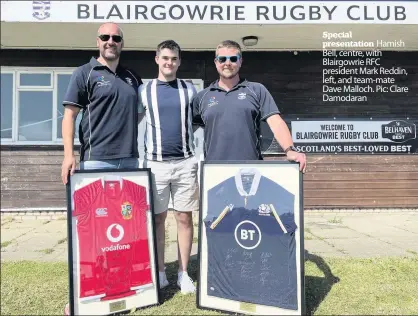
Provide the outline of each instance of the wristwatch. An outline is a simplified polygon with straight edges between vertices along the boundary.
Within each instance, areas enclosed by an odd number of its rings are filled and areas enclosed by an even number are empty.
[[[285,152],[286,155],[287,153],[287,152],[291,150],[292,151],[299,152],[299,150],[295,147],[292,145],[293,146],[288,146],[290,147],[286,148],[284,152]]]

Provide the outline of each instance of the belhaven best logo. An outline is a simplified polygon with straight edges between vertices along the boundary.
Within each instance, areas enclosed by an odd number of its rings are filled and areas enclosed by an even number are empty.
[[[416,124],[412,123],[401,120],[396,120],[386,124],[382,124],[382,137],[389,139],[394,142],[401,143],[416,138]]]

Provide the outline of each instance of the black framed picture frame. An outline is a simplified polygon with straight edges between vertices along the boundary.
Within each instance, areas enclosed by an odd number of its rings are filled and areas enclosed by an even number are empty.
[[[198,308],[234,314],[269,315],[305,315],[305,309],[303,195],[303,176],[298,163],[283,161],[216,161],[218,162],[201,162],[200,189],[199,236],[198,252],[199,256],[198,283],[196,301]]]
[[[103,169],[99,170],[76,170],[74,174],[68,177],[67,189],[67,214],[69,281],[69,299],[71,315],[108,315],[158,305],[160,301],[155,228],[150,169]]]

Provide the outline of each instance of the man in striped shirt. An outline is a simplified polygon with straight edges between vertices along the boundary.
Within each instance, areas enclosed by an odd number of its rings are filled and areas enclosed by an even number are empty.
[[[194,155],[193,131],[191,119],[191,101],[197,92],[192,83],[177,79],[176,74],[181,62],[181,50],[178,44],[171,40],[162,42],[158,45],[155,60],[159,69],[158,77],[140,86],[139,91],[139,97],[140,101],[139,112],[145,114],[146,118],[144,167],[151,168],[153,178],[154,206],[155,215],[160,285],[161,289],[169,284],[164,270],[165,223],[171,195],[175,216],[177,223],[179,257],[178,284],[183,294],[195,292],[195,287],[192,280],[188,275],[187,268],[192,245],[193,233],[192,211],[198,211],[198,182],[197,178],[198,162]]]

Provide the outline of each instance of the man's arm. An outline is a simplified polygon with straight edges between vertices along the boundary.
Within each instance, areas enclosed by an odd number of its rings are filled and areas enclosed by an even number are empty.
[[[144,151],[145,149],[145,142],[147,130],[146,126],[147,122],[146,120],[148,104],[147,89],[148,84],[151,84],[152,81],[150,81],[140,85],[138,88],[138,136],[137,134],[138,139],[138,143],[143,144],[139,146],[141,149],[139,153],[140,157],[140,164],[142,164],[146,154]]]
[[[192,125],[193,132],[195,132],[200,128],[204,128],[204,127],[199,125],[193,124]]]
[[[135,81],[137,85],[136,87],[138,95],[139,104],[138,111],[138,124],[140,124],[145,114],[141,113],[141,86],[144,84],[141,77],[137,74],[134,70],[128,69],[128,71],[131,75]]]
[[[142,112],[138,113],[138,124],[140,124],[145,116],[145,112]]]
[[[267,122],[275,138],[283,150],[287,149],[288,147],[293,146],[293,142],[291,134],[286,123],[281,117],[279,114],[275,114],[267,118],[266,122]]]
[[[293,141],[289,129],[284,121],[281,117],[277,106],[272,96],[265,86],[260,83],[257,87],[259,90],[259,98],[262,120],[266,120],[275,138],[284,151],[293,145]],[[286,154],[288,160],[293,161],[299,162],[301,171],[305,172],[306,168],[306,158],[305,154],[290,150],[288,150]]]
[[[146,110],[148,106],[148,103],[146,91],[148,83],[144,83],[146,84],[141,84],[138,88],[138,123],[142,123],[141,122],[144,117],[146,113]]]
[[[190,102],[191,116],[193,134],[194,133],[200,128],[202,128],[205,126],[202,126],[201,121],[199,117],[201,117],[196,113],[200,113],[199,106],[199,102],[197,96],[198,93],[192,82],[186,82],[187,86],[188,86],[188,90]],[[199,123],[196,123],[196,121],[199,121]]]
[[[275,114],[267,118],[267,122],[275,138],[284,151],[291,146],[293,146],[293,142],[290,131],[285,121],[281,118],[279,114]],[[304,153],[300,153],[292,150],[288,150],[286,154],[288,160],[293,161],[299,162],[300,166],[300,170],[304,172],[306,171],[306,156]]]
[[[73,146],[75,128],[74,127],[76,118],[81,109],[85,108],[89,102],[88,99],[87,90],[84,71],[82,66],[81,68],[76,69],[72,75],[71,79],[64,98],[63,104],[65,108],[62,125],[62,133],[64,148],[64,157],[62,165],[61,175],[63,183],[66,184],[68,179],[68,171],[70,170],[70,175],[74,174],[76,164],[74,152],[74,144]]]
[[[64,158],[62,166],[62,175],[61,173],[63,183],[66,184],[67,182],[68,170],[71,170],[71,176],[74,172],[76,164],[74,152],[74,140],[75,124],[76,118],[80,110],[80,108],[76,106],[67,105],[64,110],[64,114],[62,124],[62,134],[64,149]]]
[[[204,123],[201,114],[201,105],[202,99],[204,95],[202,91],[200,91],[200,92],[194,95],[191,101],[191,110],[192,118],[193,130],[195,131],[200,127],[204,127]]]

